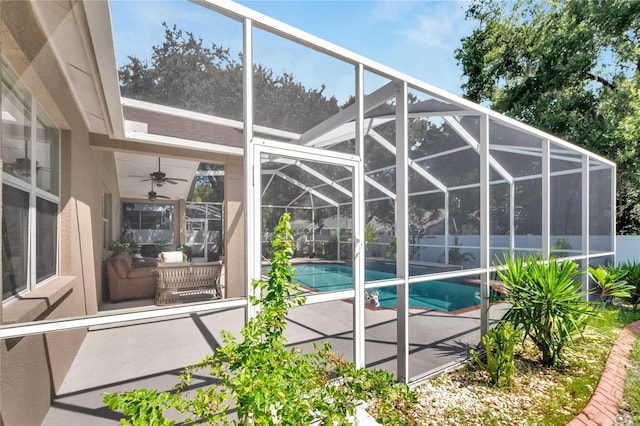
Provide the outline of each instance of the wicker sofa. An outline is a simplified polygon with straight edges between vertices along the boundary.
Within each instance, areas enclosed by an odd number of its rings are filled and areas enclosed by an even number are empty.
[[[160,305],[207,300],[223,297],[220,282],[222,263],[218,262],[200,263],[176,262],[159,262],[157,268],[155,268],[157,286],[156,291],[155,304]]]
[[[154,269],[157,265],[157,261],[153,260],[146,260],[134,262],[131,254],[119,253],[108,259],[106,267],[107,271],[110,300],[116,302],[127,299],[146,298],[154,298],[156,291],[156,281]]]

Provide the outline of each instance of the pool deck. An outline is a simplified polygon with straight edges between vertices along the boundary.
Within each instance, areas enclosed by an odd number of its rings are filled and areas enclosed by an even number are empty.
[[[182,367],[201,359],[222,343],[220,331],[227,330],[237,335],[244,322],[244,309],[230,310],[179,316],[156,322],[143,322],[91,328],[42,425],[86,426],[118,425],[119,414],[109,411],[102,403],[103,393],[144,387],[170,391]],[[480,339],[479,309],[454,314],[412,309],[410,319],[410,376],[414,377],[448,367],[467,355],[470,347],[477,345]],[[352,304],[345,302],[337,301],[294,308],[289,312],[287,333],[289,344],[309,349],[313,342],[329,341],[336,352],[350,360],[353,348],[352,326],[353,322]],[[367,309],[365,313],[366,335],[365,355],[367,366],[396,372],[396,311],[392,309]],[[500,316],[500,307],[491,307],[492,317]],[[210,382],[210,377],[196,378],[204,385]]]

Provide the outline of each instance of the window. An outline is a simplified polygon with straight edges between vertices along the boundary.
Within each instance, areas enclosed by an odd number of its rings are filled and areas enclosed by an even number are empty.
[[[28,226],[29,194],[8,185],[3,185],[3,194],[2,198],[3,206],[2,231],[3,255],[3,299],[26,289],[28,270]]]
[[[108,250],[111,242],[111,232],[112,198],[112,194],[103,191],[102,210],[103,232],[103,249]]]
[[[2,201],[3,205],[2,226],[3,261],[2,267],[3,285],[3,300],[32,289],[38,284],[57,274],[58,244],[59,176],[60,131],[52,123],[33,95],[28,91],[4,60],[2,64],[2,131],[3,189]]]
[[[155,203],[123,203],[123,236],[126,240],[133,241],[138,244],[159,244],[165,246],[173,244],[174,238],[173,234],[174,230],[173,217],[173,213],[174,209],[173,204]]]
[[[185,214],[186,228],[185,243],[191,252],[192,258],[203,258],[207,261],[217,261],[223,254],[223,214],[222,203],[196,202],[187,202],[185,206]]]

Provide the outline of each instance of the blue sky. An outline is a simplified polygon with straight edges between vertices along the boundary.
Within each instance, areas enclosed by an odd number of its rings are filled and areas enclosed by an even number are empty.
[[[454,57],[454,50],[459,47],[461,38],[471,33],[474,25],[463,18],[468,4],[466,0],[409,1],[393,0],[379,1],[279,0],[243,0],[238,3],[323,39],[457,95],[461,94],[462,75]],[[126,55],[132,54],[142,59],[150,57],[151,46],[162,42],[164,38],[163,21],[194,33],[208,44],[214,42],[233,51],[240,47],[240,24],[221,22],[210,12],[198,6],[177,0],[167,1],[145,0],[111,0],[111,7],[117,58],[120,66],[126,59]],[[276,72],[290,72],[307,84],[319,84],[312,79],[319,69],[335,74],[334,80],[351,79],[341,64],[334,64],[322,58],[314,57],[308,52],[298,52],[288,56],[284,52],[288,50],[277,45],[275,38],[265,35],[264,39],[256,36],[257,57]],[[339,94],[343,88],[329,88]]]

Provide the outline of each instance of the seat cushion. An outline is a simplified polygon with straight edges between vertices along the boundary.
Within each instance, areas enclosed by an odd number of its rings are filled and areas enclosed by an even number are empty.
[[[182,251],[172,251],[170,252],[161,252],[159,256],[161,262],[169,262],[167,263],[176,262],[183,262],[184,260],[184,255]]]

